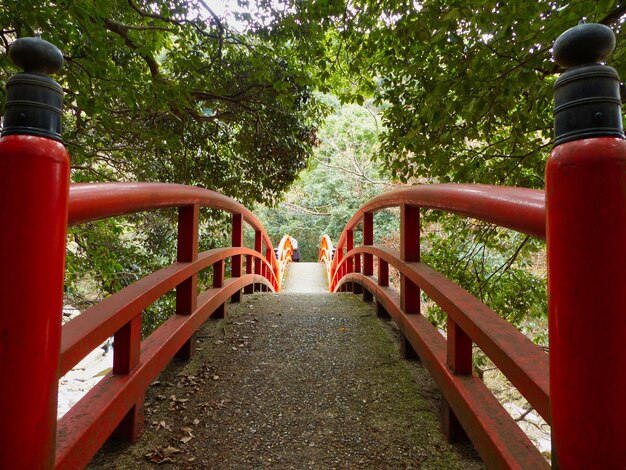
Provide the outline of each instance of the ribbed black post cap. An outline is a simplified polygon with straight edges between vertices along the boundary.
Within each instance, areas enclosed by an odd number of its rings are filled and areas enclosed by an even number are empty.
[[[57,47],[50,43],[37,37],[17,39],[9,48],[9,56],[14,63],[25,71],[14,75],[7,81],[6,90],[7,95],[2,136],[19,134],[40,136],[62,141],[61,134],[61,127],[63,92],[59,84],[47,75],[59,71],[62,67],[64,62],[62,53]]]
[[[554,89],[555,146],[574,140],[607,136],[624,137],[622,124],[619,76],[614,69],[600,63],[608,59],[615,47],[615,36],[612,30],[604,25],[592,23],[582,23],[563,33],[556,41],[553,48],[553,57],[558,64],[568,69],[557,79]]]

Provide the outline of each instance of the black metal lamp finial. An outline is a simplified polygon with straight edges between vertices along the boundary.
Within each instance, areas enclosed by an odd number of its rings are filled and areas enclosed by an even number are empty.
[[[564,32],[556,41],[553,48],[553,57],[558,64],[567,69],[557,80],[554,87],[555,146],[574,140],[605,136],[624,137],[621,113],[621,103],[619,77],[614,69],[600,63],[607,59],[615,48],[615,35],[611,29],[601,24],[580,22],[582,23]]]
[[[59,84],[47,75],[57,72],[62,68],[64,61],[61,51],[54,45],[38,37],[18,38],[9,48],[9,56],[14,63],[25,71],[13,75],[7,82],[6,89],[7,97],[2,136],[18,134],[39,136],[61,141],[61,120],[62,114],[63,92]]]

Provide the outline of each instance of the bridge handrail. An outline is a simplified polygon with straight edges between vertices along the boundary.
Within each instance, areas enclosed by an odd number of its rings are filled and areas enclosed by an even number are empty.
[[[269,263],[257,252],[248,248],[236,248],[231,247],[213,249],[200,253],[196,261],[185,263],[176,262],[144,277],[89,308],[63,326],[62,335],[59,378],[67,373],[87,355],[126,324],[166,293],[172,290],[184,280],[213,265],[237,254],[251,255],[270,267]]]
[[[292,257],[293,251],[292,241],[290,235],[285,234],[282,238],[277,247],[277,261],[278,265],[279,281],[281,285],[286,267],[288,263],[292,261]]]
[[[269,248],[273,250],[272,242],[257,217],[243,205],[231,198],[217,192],[203,188],[179,184],[163,183],[115,182],[117,183],[78,183],[70,185],[70,195],[68,213],[68,226],[118,216],[159,209],[179,207],[197,204],[201,206],[221,210],[235,214],[242,214],[244,219],[253,229],[261,231],[263,240]]]
[[[270,290],[272,286],[265,277],[255,274],[247,274],[240,277],[226,280],[222,287],[209,289],[198,296],[196,309],[188,315],[173,315],[141,343],[135,342],[133,348],[121,356],[142,358],[121,374],[109,373],[59,420],[58,426],[55,468],[84,468],[106,440],[114,433],[121,438],[135,442],[143,424],[143,394],[175,355],[179,354],[193,337],[193,333],[231,297],[249,284],[263,284]]]
[[[364,204],[347,223],[336,245],[337,250],[343,248],[346,242],[346,232],[356,227],[362,220],[365,213],[407,204],[429,209],[436,209],[492,223],[524,233],[541,239],[545,239],[545,199],[543,191],[534,189],[476,184],[435,184],[412,186],[393,190],[374,197]]]
[[[447,432],[450,436],[464,429],[485,461],[495,467],[519,465],[523,460],[525,468],[541,468],[547,465],[545,460],[487,388],[472,374],[472,344],[476,343],[546,421],[550,424],[550,408],[548,355],[495,312],[465,290],[431,268],[419,262],[420,209],[436,209],[495,224],[539,238],[545,238],[545,210],[544,191],[496,186],[439,184],[408,187],[381,194],[362,205],[346,225],[338,241],[333,259],[327,266],[331,292],[344,291],[363,292],[364,300],[372,300],[375,295],[379,315],[391,315],[405,336],[405,345],[417,353],[441,389],[447,401]],[[374,212],[391,207],[400,207],[401,252],[374,245]],[[448,314],[448,332],[447,341],[420,313],[420,290],[422,290]],[[389,286],[389,265],[398,270],[402,278],[400,292]],[[354,231],[362,221],[363,245],[354,248]],[[327,261],[328,246],[320,246],[320,261]],[[378,259],[378,274],[373,275],[374,258]],[[325,235],[321,241],[327,245],[329,237]]]
[[[84,467],[112,432],[130,440],[136,439],[143,424],[143,399],[137,399],[173,356],[189,357],[193,347],[193,333],[209,317],[224,317],[226,300],[238,301],[242,291],[251,292],[255,286],[265,290],[279,290],[283,267],[278,263],[270,239],[261,223],[247,208],[231,198],[206,189],[175,184],[153,183],[91,183],[70,185],[68,207],[68,226],[107,218],[163,208],[178,208],[178,253],[176,262],[144,277],[90,308],[62,327],[59,378],[66,373],[110,336],[114,336],[113,370],[59,420],[56,467]],[[232,213],[232,247],[214,249],[198,254],[198,231],[200,206]],[[141,342],[141,318],[143,310],[172,289],[176,289],[176,314],[167,320],[145,340]],[[197,273],[213,266],[213,287],[197,296]],[[243,224],[245,220],[255,231],[255,249],[243,247]],[[224,279],[226,258],[232,258],[232,278]],[[246,273],[243,272],[242,258],[246,257]]]
[[[327,275],[327,280],[329,287],[331,283],[330,273],[331,273],[330,267],[332,262],[334,250],[332,241],[330,237],[326,234],[324,234],[320,242],[320,248],[318,258],[318,262],[324,262]]]

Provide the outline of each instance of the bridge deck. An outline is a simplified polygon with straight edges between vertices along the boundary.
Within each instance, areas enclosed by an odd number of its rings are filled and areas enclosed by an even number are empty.
[[[375,317],[372,307],[351,294],[330,294],[325,292],[323,270],[313,263],[291,264],[283,294],[256,294],[244,297],[240,305],[230,305],[227,319],[207,322],[197,335],[197,353],[189,363],[174,361],[149,390],[146,397],[146,427],[137,445],[109,442],[92,462],[92,468],[151,468],[164,459],[175,468],[346,468],[484,468],[470,448],[448,445],[439,431],[438,419],[439,393],[427,373],[416,364],[401,360],[392,329]],[[318,280],[304,283],[302,276],[306,274]]]

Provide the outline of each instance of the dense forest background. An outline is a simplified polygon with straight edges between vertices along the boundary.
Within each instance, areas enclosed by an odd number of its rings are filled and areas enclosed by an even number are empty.
[[[72,155],[72,181],[159,181],[198,185],[219,191],[257,209],[276,243],[286,231],[300,240],[305,259],[314,259],[318,240],[326,232],[335,240],[355,208],[374,195],[402,184],[449,182],[475,182],[543,188],[543,169],[552,141],[552,86],[560,71],[549,55],[555,37],[582,19],[607,24],[616,31],[619,45],[610,62],[623,76],[626,62],[622,25],[626,7],[615,0],[587,1],[544,0],[529,2],[438,0],[430,1],[372,0],[231,2],[229,15],[220,14],[203,0],[0,0],[1,81],[16,71],[5,52],[15,37],[37,34],[62,48],[67,65],[57,77],[65,91],[64,139]],[[430,212],[424,216],[424,260],[451,277],[544,345],[546,305],[543,243],[487,225]],[[174,259],[175,213],[162,212],[88,224],[70,230],[67,269],[67,301],[81,309]],[[203,214],[201,244],[204,249],[228,243],[228,218],[208,212]],[[386,244],[397,244],[397,221],[393,212],[382,212],[375,221]],[[165,298],[148,313],[147,332],[171,311],[171,299]],[[431,320],[443,327],[443,314],[431,308]]]

